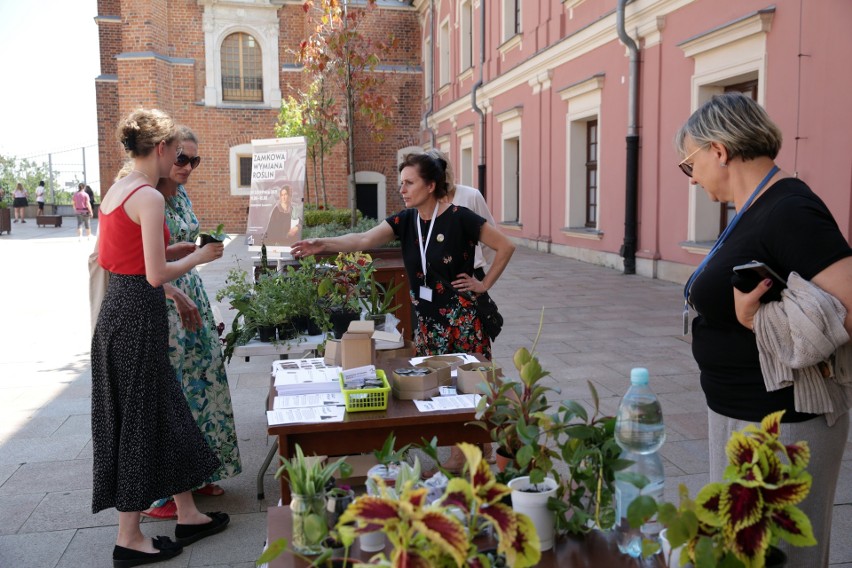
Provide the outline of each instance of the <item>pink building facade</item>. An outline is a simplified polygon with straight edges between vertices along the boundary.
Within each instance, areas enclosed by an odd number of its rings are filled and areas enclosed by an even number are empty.
[[[618,36],[618,0],[414,0],[421,21],[424,78],[422,142],[445,150],[455,165],[457,181],[484,189],[486,199],[503,232],[521,245],[619,269],[623,268],[628,163],[626,141],[630,122],[631,74],[630,54]],[[749,94],[767,109],[785,136],[778,162],[781,168],[802,178],[828,205],[848,239],[852,230],[852,88],[852,1],[837,0],[633,0],[623,10],[624,29],[638,47],[637,104],[632,115],[638,142],[635,273],[682,283],[707,252],[733,212],[729,205],[712,202],[678,170],[673,137],[689,114],[714,94],[736,89]]]

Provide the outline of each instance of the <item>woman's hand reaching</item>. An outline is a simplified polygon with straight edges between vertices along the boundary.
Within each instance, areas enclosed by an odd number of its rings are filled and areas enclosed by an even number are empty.
[[[174,303],[181,321],[183,327],[189,331],[196,331],[202,324],[200,313],[195,303],[182,291],[178,288],[170,284],[164,284],[164,290],[167,298],[171,299]]]
[[[291,253],[294,258],[300,258],[308,256],[315,255],[325,252],[325,248],[320,239],[310,239],[308,240],[298,241],[291,246]]]
[[[735,310],[738,322],[748,329],[753,331],[754,325],[754,317],[760,307],[760,299],[772,286],[772,280],[767,278],[762,281],[749,293],[744,293],[733,287]]]

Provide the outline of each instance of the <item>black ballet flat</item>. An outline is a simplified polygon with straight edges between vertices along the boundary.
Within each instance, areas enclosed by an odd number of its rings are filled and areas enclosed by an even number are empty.
[[[178,556],[182,551],[182,545],[173,541],[169,537],[159,536],[152,539],[154,548],[160,551],[156,553],[147,553],[115,545],[113,552],[113,564],[114,568],[131,568],[137,566],[165,561]]]
[[[198,525],[186,525],[178,523],[175,528],[175,535],[177,543],[182,546],[186,546],[206,537],[216,534],[224,530],[229,523],[230,519],[226,513],[218,512],[209,512],[205,514],[211,518],[211,521]]]

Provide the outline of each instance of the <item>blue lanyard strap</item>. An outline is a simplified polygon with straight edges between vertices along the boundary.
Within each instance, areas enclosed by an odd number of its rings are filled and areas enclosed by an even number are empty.
[[[690,290],[694,282],[701,273],[715,253],[720,249],[726,239],[736,226],[742,216],[757,196],[763,189],[769,181],[779,170],[778,166],[774,165],[754,190],[744,205],[737,213],[719,237],[710,251],[691,275],[684,288],[684,296],[685,304],[688,303]]]

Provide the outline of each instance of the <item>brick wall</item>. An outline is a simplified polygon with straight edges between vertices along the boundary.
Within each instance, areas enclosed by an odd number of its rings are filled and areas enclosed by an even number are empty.
[[[273,137],[278,109],[206,107],[202,103],[206,79],[202,9],[195,0],[138,2],[131,0],[98,0],[99,15],[121,16],[122,24],[100,23],[101,73],[118,75],[118,83],[99,83],[97,89],[101,180],[112,180],[124,158],[124,152],[114,135],[117,121],[133,109],[157,107],[171,114],[175,120],[192,128],[198,136],[202,165],[193,172],[187,187],[203,229],[221,222],[232,232],[244,231],[249,198],[230,195],[229,148],[255,139]],[[410,143],[419,131],[422,79],[418,73],[386,73],[385,91],[395,99],[393,125],[380,142],[373,140],[364,125],[356,123],[356,165],[360,171],[378,171],[387,176],[388,212],[395,211],[403,207],[396,188],[396,150]],[[369,32],[373,38],[385,38],[392,30],[401,41],[387,64],[416,65],[419,58],[420,33],[416,14],[412,11],[383,10],[371,17],[374,27]],[[279,8],[279,63],[296,63],[295,50],[313,27],[300,6],[287,4]],[[326,183],[329,201],[334,206],[347,207],[346,146],[342,142],[326,158]],[[279,72],[281,94],[296,96],[307,87],[307,79],[302,72]],[[195,60],[191,65],[176,64],[160,59],[114,60],[118,53],[151,51],[170,57]],[[311,201],[316,184],[309,162],[309,188]],[[103,194],[109,184],[104,182]]]

